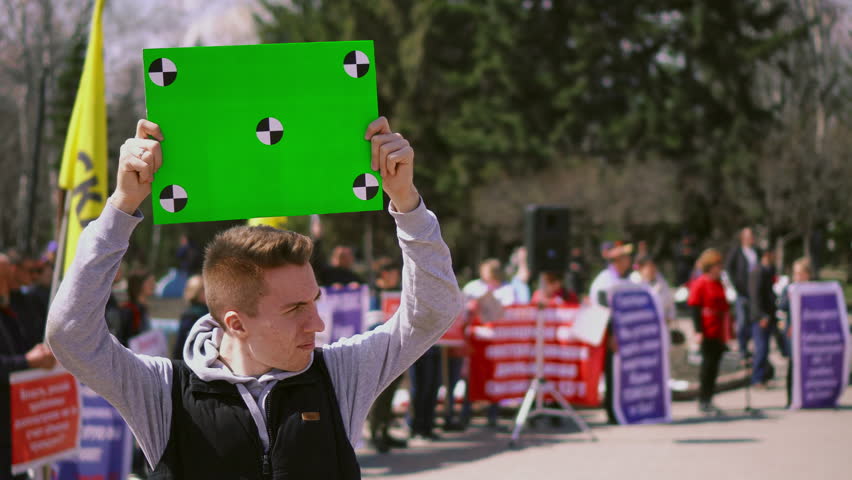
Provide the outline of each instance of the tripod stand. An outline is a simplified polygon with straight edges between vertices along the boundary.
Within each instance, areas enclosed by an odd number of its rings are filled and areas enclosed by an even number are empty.
[[[521,433],[528,418],[534,418],[538,416],[544,416],[566,418],[572,419],[579,428],[590,435],[592,441],[597,441],[597,438],[585,422],[553,384],[544,378],[544,320],[543,307],[539,306],[536,315],[536,344],[535,348],[536,356],[535,376],[532,380],[517,415],[509,446],[512,447],[516,446]],[[544,406],[544,396],[549,393],[557,402],[561,408],[550,408]]]

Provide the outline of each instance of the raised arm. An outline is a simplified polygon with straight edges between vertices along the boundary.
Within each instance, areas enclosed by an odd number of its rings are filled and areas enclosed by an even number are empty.
[[[402,300],[399,310],[387,323],[368,333],[345,339],[325,348],[325,357],[327,361],[350,440],[355,444],[360,436],[360,428],[375,397],[441,337],[462,310],[462,299],[453,270],[449,249],[442,239],[436,216],[426,208],[413,184],[413,150],[402,136],[391,131],[385,119],[381,118],[368,127],[367,137],[373,144],[373,169],[381,171],[385,190],[391,198],[390,213],[396,219],[397,233],[403,257]]]
[[[168,440],[172,406],[170,397],[172,372],[169,359],[137,355],[125,348],[109,333],[105,319],[105,308],[119,264],[127,248],[131,233],[142,218],[137,208],[150,192],[150,183],[159,164],[159,143],[146,139],[149,133],[159,136],[159,128],[149,122],[140,121],[136,138],[125,143],[119,164],[118,187],[99,218],[89,224],[81,234],[73,263],[60,286],[49,312],[46,331],[47,341],[60,363],[80,380],[116,407],[131,428],[151,464],[156,466]]]

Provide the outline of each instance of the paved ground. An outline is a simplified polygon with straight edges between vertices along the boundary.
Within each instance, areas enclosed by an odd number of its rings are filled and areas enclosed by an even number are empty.
[[[604,425],[604,415],[598,409],[582,412],[600,440],[591,443],[583,433],[565,433],[573,428],[540,427],[524,435],[522,448],[508,449],[510,420],[503,420],[497,432],[477,423],[465,433],[443,435],[442,441],[413,443],[410,448],[381,456],[368,449],[358,450],[365,478],[401,478],[415,480],[440,479],[533,479],[585,479],[618,478],[663,480],[668,479],[809,479],[852,478],[852,390],[847,390],[840,409],[816,411],[788,411],[783,409],[785,395],[782,383],[769,390],[753,392],[753,405],[762,410],[756,415],[744,414],[744,390],[737,390],[717,395],[715,403],[727,412],[722,418],[706,418],[699,415],[694,402],[675,402],[673,424],[623,427]]]

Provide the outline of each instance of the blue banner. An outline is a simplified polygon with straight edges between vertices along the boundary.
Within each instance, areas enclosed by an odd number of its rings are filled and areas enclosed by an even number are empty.
[[[845,303],[842,290],[836,282],[792,284],[789,289],[790,294],[793,358],[793,396],[791,406],[795,408],[835,408],[847,385],[849,376],[850,351],[849,327]]]
[[[332,343],[342,338],[350,337],[364,331],[364,319],[369,306],[369,291],[367,286],[359,286],[353,287],[347,286],[342,288],[324,287],[321,301],[323,305],[317,309],[325,313],[326,330],[329,335],[327,342]]]
[[[124,480],[129,475],[132,452],[132,434],[117,410],[104,399],[85,386],[81,386],[83,404],[82,415],[81,446],[77,460],[56,463],[57,480]]]
[[[617,350],[614,356],[613,369],[614,389],[613,404],[619,424],[659,423],[671,421],[671,393],[669,387],[668,337],[659,301],[647,286],[632,284],[619,284],[611,290],[611,307],[612,329],[617,341]]]

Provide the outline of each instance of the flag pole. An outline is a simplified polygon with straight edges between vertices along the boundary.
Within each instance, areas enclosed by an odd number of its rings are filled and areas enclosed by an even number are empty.
[[[62,219],[58,237],[57,255],[54,264],[54,268],[49,299],[49,305],[51,305],[58,289],[59,284],[63,275],[66,251],[68,222],[71,200],[73,196],[68,192],[66,192]]]

